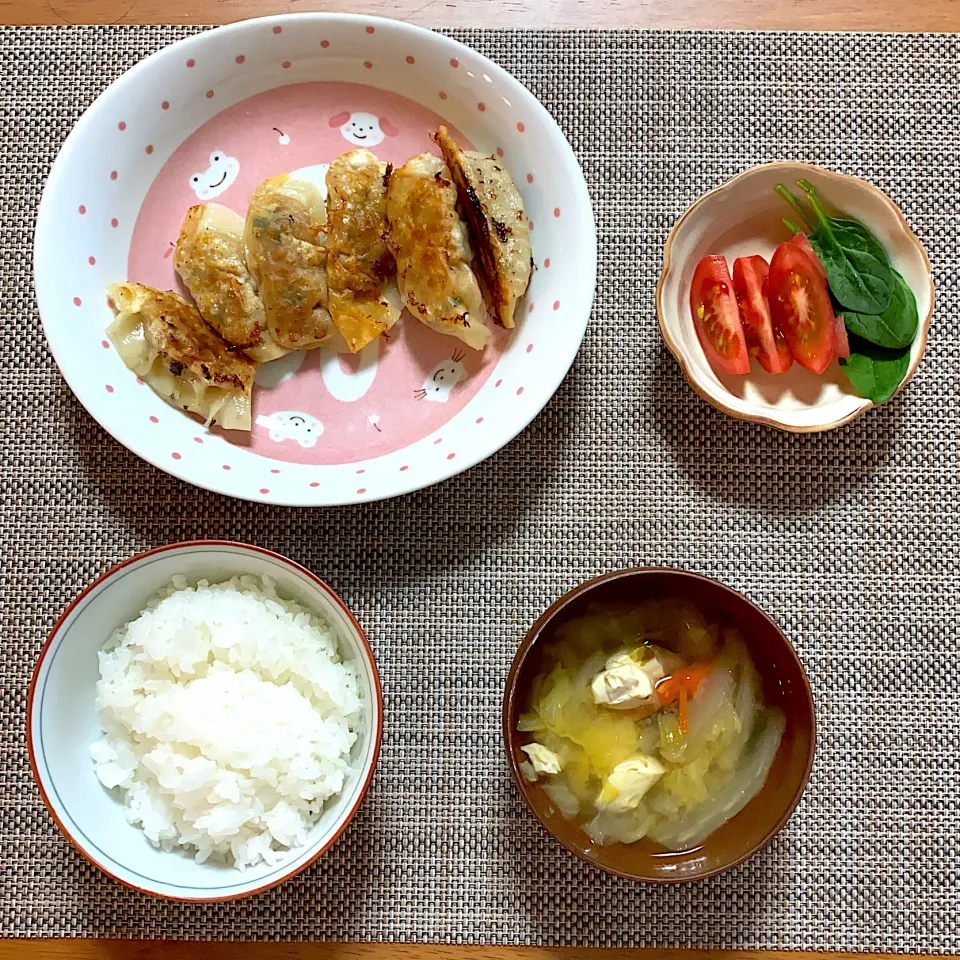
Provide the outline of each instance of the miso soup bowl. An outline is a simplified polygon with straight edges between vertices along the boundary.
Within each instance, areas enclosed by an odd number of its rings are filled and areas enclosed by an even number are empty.
[[[780,628],[750,600],[731,588],[699,574],[670,569],[649,568],[618,571],[592,579],[563,595],[542,614],[523,639],[512,663],[504,694],[502,720],[509,767],[526,805],[548,833],[568,851],[602,870],[636,881],[671,883],[699,880],[733,868],[762,850],[781,831],[799,802],[808,781],[815,752],[815,712],[810,686],[797,654]],[[518,717],[529,709],[533,680],[543,668],[543,651],[558,627],[582,615],[590,605],[670,597],[688,599],[729,617],[743,632],[752,659],[760,675],[766,704],[780,709],[786,717],[786,730],[765,785],[743,810],[694,848],[680,852],[669,851],[645,839],[632,844],[596,845],[574,821],[565,819],[543,790],[541,781],[528,783],[519,767],[526,758],[520,748],[530,737],[517,731]]]

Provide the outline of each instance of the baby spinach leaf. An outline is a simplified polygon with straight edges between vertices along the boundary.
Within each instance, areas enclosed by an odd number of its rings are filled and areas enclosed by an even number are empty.
[[[895,285],[890,303],[885,312],[879,315],[853,312],[844,312],[844,320],[848,329],[853,333],[879,346],[893,349],[907,347],[913,342],[917,332],[919,321],[916,298],[901,275],[894,270]]]
[[[850,337],[851,356],[840,360],[841,367],[859,396],[867,398],[878,404],[885,402],[894,394],[906,375],[910,364],[910,348],[890,349],[879,346],[855,335]]]
[[[802,179],[798,185],[807,195],[817,218],[817,226],[808,239],[827,271],[828,283],[833,294],[844,308],[866,314],[882,314],[888,308],[894,289],[893,271],[883,248],[867,228],[856,220],[832,218],[826,214],[812,184]]]
[[[813,186],[807,180],[799,180],[798,185],[806,193],[814,212],[812,216],[807,213],[789,190],[780,183],[774,188],[805,222],[816,227],[809,235],[810,243],[825,268],[831,293],[845,309],[866,314],[883,314],[889,306],[895,283],[892,269],[881,245],[864,225],[854,220],[828,217]]]

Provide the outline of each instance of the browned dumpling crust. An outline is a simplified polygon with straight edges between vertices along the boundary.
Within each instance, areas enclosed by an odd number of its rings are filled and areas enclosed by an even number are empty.
[[[369,151],[361,149],[342,154],[331,164],[326,176],[327,192],[327,222],[326,231],[329,253],[327,272],[329,310],[333,321],[350,351],[356,352],[391,328],[397,322],[403,306],[396,285],[394,259],[386,243],[386,182],[390,168]]]
[[[462,150],[450,136],[446,128],[442,125],[434,136],[456,183],[461,205],[466,214],[494,316],[503,327],[514,328],[517,301],[526,291],[532,273],[532,256],[528,222],[519,191],[500,158],[476,152]]]
[[[252,386],[256,365],[245,352],[230,345],[207,324],[194,306],[174,292],[163,292],[137,283],[120,283],[107,288],[118,315],[107,331],[125,364],[172,405],[204,417],[207,423],[218,423],[228,429],[250,430]]]
[[[388,241],[397,263],[398,282],[407,307],[419,320],[438,332],[455,336],[474,349],[483,350],[490,332],[484,321],[485,310],[479,286],[470,266],[472,255],[466,226],[457,213],[457,192],[446,164],[433,154],[422,154],[411,159],[390,175],[387,192]]]
[[[191,207],[186,214],[175,248],[174,265],[204,319],[230,344],[246,348],[258,346],[265,324],[264,307],[247,264],[243,237],[244,221],[240,215],[219,204],[200,204]]]
[[[257,282],[264,306],[267,326],[275,342],[286,349],[310,349],[340,341],[327,308],[327,251],[324,245],[325,206],[319,191],[313,184],[283,174],[267,180],[258,186],[250,200],[244,234],[248,264]]]

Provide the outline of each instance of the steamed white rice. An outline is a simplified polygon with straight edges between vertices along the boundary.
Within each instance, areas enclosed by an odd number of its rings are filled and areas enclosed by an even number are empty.
[[[342,791],[360,719],[361,702],[355,665],[341,660],[334,630],[323,619],[278,596],[270,579],[244,576],[214,586],[203,580],[191,588],[183,577],[175,577],[138,618],[115,632],[99,654],[100,674],[96,696],[104,736],[90,747],[97,776],[106,788],[123,791],[127,820],[140,825],[151,843],[166,850],[184,846],[200,863],[212,857],[243,869],[263,861],[276,864],[292,848],[303,845],[328,800]]]

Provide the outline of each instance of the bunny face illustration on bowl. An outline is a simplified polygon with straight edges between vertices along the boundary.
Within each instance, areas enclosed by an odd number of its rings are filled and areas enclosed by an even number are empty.
[[[463,364],[464,353],[457,350],[449,360],[444,360],[437,364],[424,381],[423,386],[415,391],[415,399],[443,403],[447,402],[453,389],[467,377],[467,371]]]
[[[222,150],[216,150],[210,154],[208,168],[204,171],[192,174],[190,178],[190,185],[197,198],[203,201],[211,200],[217,197],[227,190],[235,182],[240,171],[240,163],[235,157],[229,156]]]
[[[394,137],[398,136],[398,129],[385,117],[381,117],[365,112],[342,112],[332,116],[329,122],[330,127],[339,128],[342,135],[348,142],[357,146],[371,148],[380,144],[387,136]]]

